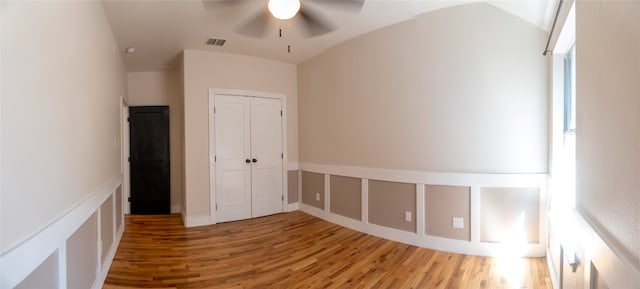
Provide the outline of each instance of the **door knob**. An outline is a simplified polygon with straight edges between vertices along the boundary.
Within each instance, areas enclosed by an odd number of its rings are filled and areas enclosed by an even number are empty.
[[[250,163],[252,161],[250,159],[246,159],[245,161],[246,163]]]
[[[257,159],[255,158],[252,159],[253,163],[257,163]]]

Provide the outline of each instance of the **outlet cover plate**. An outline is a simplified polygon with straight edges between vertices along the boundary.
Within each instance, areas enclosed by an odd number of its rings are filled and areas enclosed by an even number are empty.
[[[405,211],[405,221],[407,222],[411,222],[412,218],[412,212],[410,211]]]
[[[464,228],[464,218],[460,217],[453,217],[452,224],[453,228],[462,229]]]

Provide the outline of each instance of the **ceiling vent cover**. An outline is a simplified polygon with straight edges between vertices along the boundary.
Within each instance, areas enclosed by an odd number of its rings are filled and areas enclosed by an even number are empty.
[[[218,46],[222,46],[224,45],[226,41],[225,39],[209,38],[207,41],[207,45]]]

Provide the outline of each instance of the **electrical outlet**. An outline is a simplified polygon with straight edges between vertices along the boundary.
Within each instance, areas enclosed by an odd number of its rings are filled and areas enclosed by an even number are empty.
[[[316,193],[316,201],[320,201],[320,194],[318,193]]]
[[[405,221],[407,222],[411,222],[412,220],[412,212],[410,211],[405,211]]]
[[[464,227],[464,218],[458,217],[453,217],[452,224],[453,228],[463,229]]]

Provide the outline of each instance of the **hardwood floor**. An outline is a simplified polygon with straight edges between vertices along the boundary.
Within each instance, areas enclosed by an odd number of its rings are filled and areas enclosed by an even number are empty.
[[[501,277],[499,259],[455,254],[426,249],[386,240],[354,231],[299,212],[294,212],[249,220],[185,229],[179,215],[161,216],[127,216],[125,232],[105,282],[103,289],[141,288],[498,288],[552,288],[544,258],[514,259],[519,264],[506,264],[511,271]],[[521,282],[508,282],[522,274]],[[521,268],[520,272],[513,272],[514,268]]]

